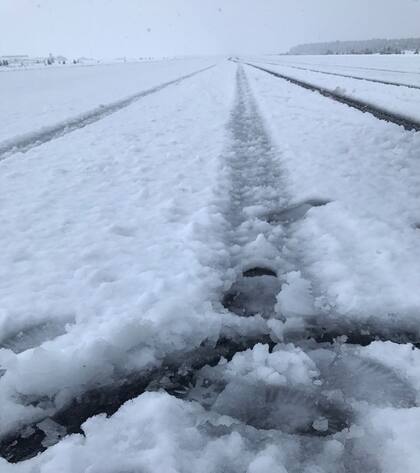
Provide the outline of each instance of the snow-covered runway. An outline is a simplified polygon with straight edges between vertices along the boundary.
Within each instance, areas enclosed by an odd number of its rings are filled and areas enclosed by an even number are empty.
[[[0,470],[9,473],[155,472],[340,473],[417,473],[420,377],[418,343],[419,282],[419,134],[382,121],[244,65],[224,61],[197,74],[190,74],[198,62],[176,68],[179,79],[108,116],[0,162],[1,241],[0,329]],[[155,83],[169,82],[167,75]]]

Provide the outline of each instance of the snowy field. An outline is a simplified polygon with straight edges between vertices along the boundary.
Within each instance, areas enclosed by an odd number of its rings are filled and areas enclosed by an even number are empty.
[[[8,70],[0,71],[0,121],[2,125],[0,132],[0,150],[3,141],[16,139],[21,136],[76,117],[91,110],[125,98],[178,77],[213,64],[215,59],[199,59],[195,60],[176,60],[147,63],[105,64],[93,66],[45,67],[26,70]]]
[[[308,82],[324,89],[335,92],[343,96],[358,99],[368,103],[420,122],[420,55],[399,55],[384,58],[380,56],[372,56],[372,62],[367,62],[366,56],[283,56],[264,58],[250,58],[252,62],[293,78]],[[377,83],[381,81],[387,83]]]
[[[286,65],[294,65],[322,70],[328,72],[333,72],[351,75],[359,75],[363,77],[417,85],[420,85],[420,55],[409,54],[401,55],[378,55],[316,55],[308,56],[302,55],[292,56],[273,56],[259,57],[256,59]]]
[[[1,116],[13,117],[2,138],[9,140],[70,119],[83,113],[159,85],[184,77],[42,144],[34,140],[26,150],[9,154],[0,163],[0,457],[0,473],[223,473],[417,473],[420,460],[420,354],[419,350],[420,270],[420,135],[248,66],[230,61],[197,60],[0,73],[8,105],[2,103]],[[405,89],[411,94],[405,105],[400,87],[292,69],[268,57],[251,60],[311,82],[325,82],[419,119],[412,102],[420,90]],[[323,70],[343,72],[346,66],[416,70],[415,58],[371,58],[334,57],[341,70],[322,57],[298,57],[303,62],[324,61]]]

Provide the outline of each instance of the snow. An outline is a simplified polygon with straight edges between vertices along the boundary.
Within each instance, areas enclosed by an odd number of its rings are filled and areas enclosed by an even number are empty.
[[[61,325],[61,336],[47,340],[52,333],[46,328],[43,345],[16,355],[9,349],[0,350],[0,365],[8,370],[1,380],[0,396],[6,409],[2,410],[0,428],[3,433],[16,422],[27,420],[42,411],[29,405],[22,406],[13,394],[16,390],[22,395],[52,396],[58,406],[73,395],[92,386],[110,382],[116,375],[158,363],[165,353],[197,346],[205,339],[217,339],[220,328],[220,315],[214,313],[211,301],[218,298],[226,249],[217,236],[225,224],[214,191],[220,164],[217,159],[225,140],[224,125],[227,119],[233,93],[232,66],[227,65],[151,96],[95,124],[22,154],[17,154],[1,163],[0,188],[2,206],[1,231],[1,292],[2,306],[0,322],[3,346],[10,346],[8,339],[35,327],[48,327],[50,323]],[[212,82],[227,83],[226,87],[211,88]],[[199,96],[199,106],[191,97]]]
[[[22,135],[51,126],[78,116],[86,112],[127,97],[213,64],[215,59],[176,60],[147,63],[106,64],[89,67],[45,67],[38,69],[7,71],[0,73],[0,120],[2,124],[0,132],[0,149],[3,141],[15,139]]]
[[[282,458],[281,449],[273,445],[268,449],[253,447],[248,452],[249,439],[225,425],[223,417],[207,414],[203,408],[195,403],[186,403],[164,394],[148,393],[139,398],[126,404],[110,419],[100,416],[90,419],[85,425],[86,439],[79,435],[69,437],[30,464],[15,467],[0,463],[5,473],[16,471],[45,473],[59,470],[64,473],[131,471],[142,471],[146,473],[155,471],[196,473],[212,471],[217,472],[240,469],[246,471],[248,464],[250,472],[259,472],[263,465],[274,462],[275,455]],[[212,435],[212,430],[227,431],[221,435]],[[275,462],[276,471],[282,471],[280,466]],[[113,451],[112,458],[103,453]]]
[[[309,56],[303,55],[295,56],[291,55],[289,56],[275,56],[259,57],[254,58],[269,63],[315,69],[327,72],[332,72],[347,75],[351,75],[380,80],[412,85],[420,86],[420,55],[325,55]]]
[[[304,316],[317,315],[313,304],[313,297],[311,291],[311,285],[310,281],[304,279],[299,271],[291,271],[286,276],[286,281],[283,285],[277,299],[279,307],[278,306],[278,311],[288,318],[295,316]]]
[[[222,362],[217,367],[204,369],[195,389],[190,392],[188,400],[177,399],[165,393],[147,393],[125,404],[110,418],[100,415],[90,419],[83,425],[84,436],[78,434],[67,437],[33,460],[13,466],[0,459],[0,465],[5,473],[45,473],[56,471],[76,473],[88,471],[98,472],[135,471],[153,472],[160,468],[175,472],[265,471],[265,467],[274,467],[273,471],[294,472],[302,471],[331,473],[345,471],[357,472],[361,464],[367,472],[414,471],[418,455],[418,408],[398,409],[391,406],[368,406],[364,403],[353,403],[359,410],[360,416],[352,428],[323,439],[301,437],[267,427],[257,428],[250,426],[257,421],[274,421],[281,407],[287,405],[292,419],[297,420],[292,410],[297,408],[300,415],[317,415],[315,405],[309,403],[305,414],[301,407],[306,400],[292,391],[293,386],[320,389],[316,379],[319,374],[313,360],[323,360],[320,351],[332,356],[329,350],[304,351],[291,345],[278,345],[271,354],[264,345],[258,345],[253,349],[236,355],[230,363]],[[217,394],[213,409],[204,408],[197,400],[213,383],[226,385],[221,394]],[[314,419],[313,428],[321,433],[328,428],[328,420],[321,416]],[[267,416],[262,410],[268,401],[278,407]],[[269,396],[262,404],[258,394],[265,385]],[[370,371],[370,382],[376,382],[377,371]],[[281,392],[282,400],[278,405],[275,392]],[[204,402],[213,402],[208,394]],[[382,345],[384,354],[388,348],[393,348]],[[348,457],[347,449],[355,456]],[[110,456],[103,452],[113,452]]]
[[[0,440],[18,431],[28,443],[37,430],[45,435],[40,445],[47,449],[35,457],[13,464],[0,457],[1,473],[129,473],[133,472],[216,473],[241,471],[248,473],[415,473],[419,459],[419,409],[420,395],[419,350],[409,343],[376,340],[366,346],[347,343],[347,328],[361,327],[394,338],[407,332],[418,336],[417,324],[420,251],[418,245],[420,167],[417,160],[420,136],[248,67],[227,62],[158,91],[96,122],[0,162],[0,301]],[[92,414],[70,435],[55,414],[65,407],[76,423],[79,412],[70,402],[84,402],[92,391],[105,396],[114,389],[118,403],[110,416]],[[207,60],[141,66],[155,85],[205,66]],[[340,335],[331,343],[320,343],[306,336],[307,323],[319,326],[334,324]],[[59,108],[64,117],[70,116],[66,104],[77,90],[62,82]],[[135,379],[140,394],[123,403],[122,383]],[[133,65],[122,65],[112,80],[128,93],[117,74],[128,75]],[[21,115],[20,121],[33,127],[34,117]],[[100,76],[104,66],[93,67],[91,78]],[[101,93],[111,99],[111,91],[104,86]]]
[[[289,61],[287,59],[283,61],[266,63],[262,62],[257,63],[268,69],[285,75],[292,78],[303,81],[332,92],[338,93],[345,97],[354,98],[379,107],[392,113],[420,121],[420,89],[412,89],[404,87],[400,87],[357,80],[349,78],[322,74],[308,70],[304,70],[288,67]],[[386,73],[376,71],[375,78],[381,80],[386,80],[416,85],[420,87],[420,69],[416,72],[411,74],[393,73],[389,80]],[[367,74],[363,69],[361,75],[359,69],[354,69],[343,71],[339,68],[331,67],[323,70],[350,75],[365,77],[370,77],[372,70]],[[318,66],[295,64],[299,67],[315,69]],[[420,60],[417,60],[418,66],[420,66]],[[377,77],[379,73],[382,77]],[[341,61],[338,57],[337,61]]]
[[[417,471],[418,466],[420,459],[419,451],[420,445],[418,434],[418,427],[420,419],[420,408],[415,408],[404,410],[400,410],[392,408],[380,409],[369,413],[366,422],[367,426],[366,433],[375,441],[371,441],[371,448],[376,450],[379,454],[381,471],[384,473],[394,473],[413,472]]]
[[[399,324],[415,322],[420,304],[418,263],[420,256],[416,223],[420,218],[418,203],[418,191],[420,183],[420,168],[417,156],[420,145],[419,133],[405,131],[400,127],[386,123],[259,71],[248,68],[247,72],[252,79],[252,85],[273,137],[281,151],[279,158],[282,170],[287,179],[287,189],[292,203],[317,198],[331,203],[310,209],[302,220],[292,223],[292,231],[286,245],[292,255],[299,255],[302,274],[312,282],[313,301],[318,312],[365,321],[372,319],[383,324],[396,318]],[[280,297],[285,299],[287,292]]]

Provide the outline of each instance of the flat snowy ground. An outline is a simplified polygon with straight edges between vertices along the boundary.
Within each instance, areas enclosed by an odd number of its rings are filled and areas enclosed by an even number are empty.
[[[303,55],[295,56],[273,56],[257,57],[256,59],[279,64],[299,66],[306,68],[317,69],[328,72],[357,76],[412,85],[420,86],[420,55],[409,54],[407,55],[343,55],[307,56]]]
[[[401,56],[392,56],[393,62],[391,59],[378,61],[382,56],[372,56],[372,62],[369,67],[366,62],[366,56],[361,56],[365,61],[357,60],[357,56],[334,56],[334,60],[327,61],[323,56],[282,56],[275,58],[250,58],[257,64],[290,77],[308,82],[346,97],[355,98],[420,122],[420,56],[416,55],[404,56],[405,60],[398,60]],[[386,83],[377,83],[381,81]]]
[[[72,120],[76,114],[180,78],[184,78],[116,108],[40,143],[36,139],[42,103],[20,112],[9,88],[9,114],[16,116],[7,138],[24,131],[32,136],[23,152],[10,152],[0,163],[0,456],[0,471],[7,473],[127,473],[142,472],[216,473],[229,472],[264,473],[417,473],[420,460],[420,367],[418,315],[420,307],[420,205],[420,134],[409,131],[244,65],[221,61],[209,70],[210,60],[120,66],[106,77],[107,66],[91,67],[82,79],[52,76],[38,87],[47,104],[44,126]],[[30,95],[32,71],[19,71],[22,88]],[[88,97],[100,76],[102,82],[95,96]],[[50,82],[59,99],[47,98]],[[68,108],[75,97],[80,97],[80,108]],[[384,85],[370,83],[381,95]]]
[[[42,68],[23,70],[0,70],[0,88],[1,92],[0,111],[0,121],[2,125],[0,132],[0,150],[3,141],[16,140],[20,137],[78,116],[91,110],[128,97],[140,92],[212,64],[215,60],[207,59],[198,59],[194,60],[172,60],[148,63],[106,64],[94,66],[81,66]]]

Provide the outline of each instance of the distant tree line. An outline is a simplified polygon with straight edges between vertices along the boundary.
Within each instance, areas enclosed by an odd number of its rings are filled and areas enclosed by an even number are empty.
[[[360,41],[340,41],[319,43],[305,44],[299,45],[290,49],[289,54],[294,54],[296,55],[303,54],[309,55],[344,54],[401,54],[407,51],[413,51],[418,55],[420,50],[420,38],[410,38],[406,39],[376,39]]]
[[[67,64],[67,59],[63,56],[54,56],[50,53],[48,57],[36,57],[32,58],[27,55],[19,55],[11,56],[11,55],[0,57],[0,67],[4,66],[5,67],[9,66],[16,67],[22,67],[31,65],[36,64],[44,64],[48,66],[55,64],[63,65]],[[73,62],[74,64],[79,63],[75,59]]]

